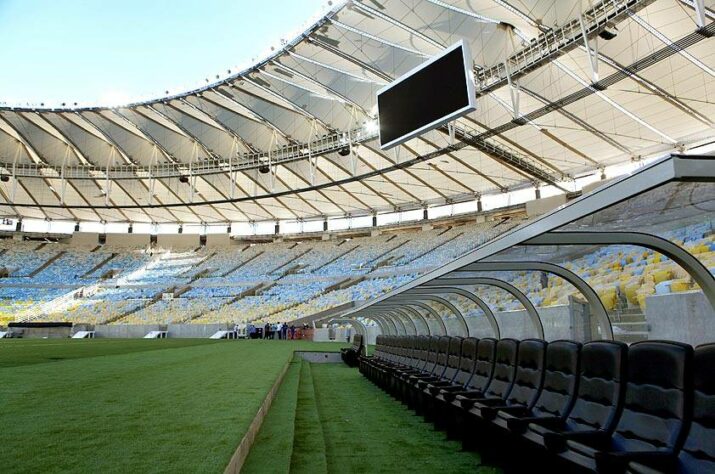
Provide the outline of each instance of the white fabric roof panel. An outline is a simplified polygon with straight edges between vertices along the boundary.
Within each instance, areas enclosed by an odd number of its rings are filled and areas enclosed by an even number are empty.
[[[713,139],[715,49],[711,38],[697,36],[696,14],[691,2],[673,0],[635,1],[617,20],[618,35],[611,40],[598,39],[598,79],[611,81],[605,90],[589,89],[593,74],[583,40],[513,80],[514,89],[504,82],[487,94],[478,93],[478,110],[457,122],[459,128],[477,140],[453,144],[445,131],[434,131],[406,143],[399,151],[380,152],[376,140],[352,133],[371,122],[376,112],[375,92],[385,84],[461,38],[470,44],[476,70],[500,65],[510,55],[527,48],[540,36],[559,28],[598,4],[585,0],[400,0],[385,2],[358,0],[335,6],[326,16],[272,57],[232,77],[196,91],[114,109],[86,108],[0,107],[0,166],[2,173],[17,176],[0,185],[2,215],[133,222],[214,222],[311,218],[419,207],[424,203],[444,203],[531,185],[545,178],[519,166],[519,159],[538,167],[557,180],[654,153],[667,152]],[[353,139],[352,156],[341,156],[333,149],[310,159],[316,147],[347,142]],[[631,77],[621,71],[655,52],[659,56]],[[677,53],[668,43],[683,40],[684,50]],[[259,173],[256,166],[271,162],[270,173]],[[519,121],[515,120],[513,96],[518,96]],[[706,17],[709,24],[715,17],[709,0]],[[474,146],[498,146],[487,154]],[[275,164],[289,152],[293,161]],[[189,183],[180,183],[179,175],[190,176]],[[229,174],[229,164],[242,168]],[[105,166],[111,167],[108,187]]]

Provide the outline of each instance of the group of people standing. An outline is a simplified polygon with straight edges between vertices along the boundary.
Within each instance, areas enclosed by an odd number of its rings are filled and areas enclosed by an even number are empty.
[[[289,326],[287,323],[279,322],[281,323],[266,323],[261,332],[261,327],[257,328],[252,324],[248,324],[247,328],[248,338],[253,339],[259,338],[266,339],[272,339],[291,340],[296,339],[296,328],[293,324]]]
[[[295,339],[296,330],[295,326],[291,325],[290,328],[286,323],[280,322],[278,323],[272,323],[274,324],[267,323],[265,324],[263,338],[266,339],[280,339],[284,340],[291,339],[291,340]]]

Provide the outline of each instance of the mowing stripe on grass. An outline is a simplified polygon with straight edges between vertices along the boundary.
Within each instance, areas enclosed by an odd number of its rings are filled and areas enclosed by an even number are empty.
[[[294,358],[291,362],[282,383],[246,460],[242,468],[241,473],[269,473],[281,474],[289,472],[294,436],[294,414],[296,410],[301,366],[301,359]]]
[[[3,472],[221,472],[225,468],[279,373],[297,349],[336,349],[339,345],[284,341],[221,341],[162,350],[149,350],[115,353],[120,344],[90,344],[80,347],[86,352],[83,358],[67,359],[52,340],[52,346],[32,348],[39,360],[49,354],[63,360],[0,368],[0,456]],[[67,341],[68,353],[78,356],[76,343]],[[149,347],[165,347],[162,341],[142,341],[157,344]],[[129,340],[126,347],[136,347],[136,341]],[[26,341],[36,346],[37,340]]]
[[[365,379],[358,371],[341,364],[312,364],[312,373],[315,386],[316,402],[324,435],[328,472],[362,472],[427,473],[498,472],[495,468],[480,466],[480,456],[476,453],[462,451],[460,443],[446,440],[444,433],[435,431],[432,425],[428,423]]]
[[[295,414],[295,427],[293,449],[290,466],[290,473],[320,474],[328,472],[326,456],[326,444],[316,402],[316,395],[311,368],[313,364],[303,360],[301,370],[298,391],[298,402]]]

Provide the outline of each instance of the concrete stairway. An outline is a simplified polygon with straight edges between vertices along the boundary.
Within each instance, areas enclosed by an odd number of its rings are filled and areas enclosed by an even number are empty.
[[[636,310],[624,310],[612,316],[612,323],[615,340],[621,341],[629,344],[635,342],[648,339],[649,333],[649,328],[644,314]]]

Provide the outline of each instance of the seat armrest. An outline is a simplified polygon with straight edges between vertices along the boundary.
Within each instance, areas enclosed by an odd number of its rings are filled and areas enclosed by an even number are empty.
[[[498,412],[502,412],[516,415],[529,413],[526,407],[522,406],[493,405],[487,406],[482,408],[480,413],[483,419],[490,421],[496,418]]]
[[[677,474],[678,470],[678,466],[677,457],[673,456],[671,461],[670,459],[656,462],[651,465],[645,462],[630,462],[627,467],[627,472],[630,474]]]
[[[467,409],[471,408],[478,399],[483,397],[483,393],[479,391],[473,390],[468,391],[464,391],[452,392],[456,399],[460,404],[462,408]]]
[[[556,429],[563,426],[563,419],[560,417],[520,417],[516,415],[507,418],[507,426],[510,431],[520,433],[524,432],[529,424],[532,423],[549,428]]]
[[[439,378],[432,376],[420,377],[416,378],[416,383],[418,387],[420,387],[424,388],[427,384],[432,383],[439,381]]]
[[[544,443],[549,450],[555,452],[563,452],[566,448],[566,442],[571,440],[583,443],[595,448],[606,446],[611,437],[610,433],[600,430],[594,430],[590,431],[570,432],[562,432],[546,433],[544,436]]]
[[[630,462],[634,462],[647,463],[651,465],[657,464],[659,470],[661,465],[670,463],[674,465],[676,457],[673,451],[667,451],[615,452],[602,451],[595,453],[595,461],[599,472],[620,473],[624,473]]]

